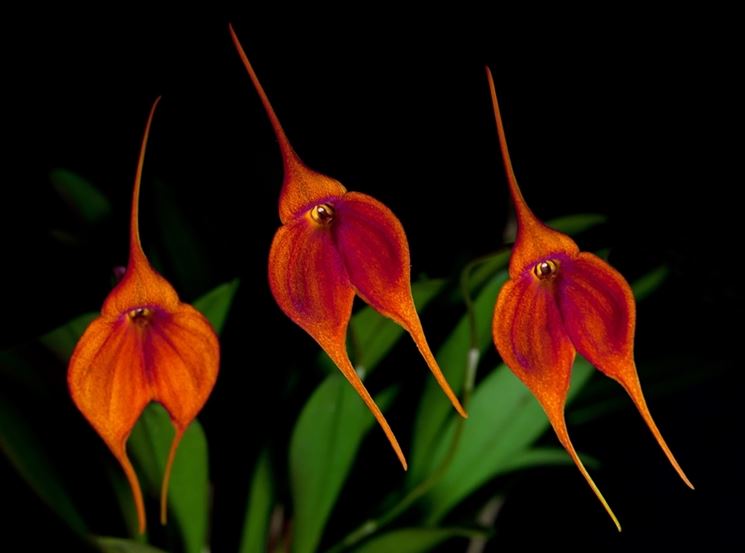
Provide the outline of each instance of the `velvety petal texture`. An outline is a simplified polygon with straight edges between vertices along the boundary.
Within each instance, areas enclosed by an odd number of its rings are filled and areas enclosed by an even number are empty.
[[[215,332],[205,317],[189,305],[180,302],[175,291],[168,282],[151,268],[140,246],[138,226],[138,200],[144,154],[156,101],[151,111],[143,140],[133,196],[130,250],[130,258],[125,275],[105,300],[100,316],[91,323],[81,337],[71,357],[68,372],[68,384],[73,401],[105,442],[122,465],[133,493],[141,532],[145,531],[145,513],[143,497],[136,474],[126,454],[127,439],[146,405],[152,401],[160,402],[170,415],[175,431],[162,485],[161,500],[161,519],[165,521],[168,481],[177,446],[185,430],[204,405],[215,383],[219,364],[219,345]]]
[[[564,409],[576,350],[601,371],[619,382],[629,394],[670,462],[687,485],[693,487],[675,459],[654,422],[644,399],[633,358],[633,343],[635,323],[635,302],[630,286],[617,271],[593,254],[582,252],[571,238],[546,226],[535,217],[524,200],[512,168],[492,76],[487,67],[487,73],[496,120],[499,140],[517,221],[517,235],[509,266],[510,279],[501,290],[496,304],[493,325],[493,336],[497,349],[507,365],[530,389],[544,409],[559,439],[618,528],[620,524],[579,458],[569,438],[564,416]]]
[[[392,319],[409,332],[437,381],[458,412],[465,417],[466,413],[447,382],[428,345],[411,295],[409,250],[405,233],[399,221],[388,208],[370,196],[348,191],[338,181],[307,168],[295,153],[232,27],[230,28],[232,39],[268,115],[278,142],[284,165],[284,179],[279,202],[280,219],[283,224],[274,237],[269,256],[269,281],[272,292],[280,308],[319,343],[359,394],[380,424],[403,466],[407,466],[402,450],[383,415],[365,388],[350,361],[346,349],[346,335],[355,293],[382,314]]]

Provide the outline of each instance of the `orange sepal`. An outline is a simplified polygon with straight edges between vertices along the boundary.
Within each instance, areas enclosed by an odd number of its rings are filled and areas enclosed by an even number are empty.
[[[233,42],[266,111],[278,142],[284,166],[284,179],[280,194],[279,207],[279,214],[282,224],[289,222],[299,212],[328,197],[339,196],[346,192],[346,188],[337,180],[317,172],[307,167],[294,151],[273,108],[232,26],[229,23],[229,30]]]
[[[636,311],[632,290],[621,274],[601,259],[591,253],[581,252],[564,270],[557,296],[567,333],[578,352],[603,373],[619,382],[629,395],[668,459],[685,484],[693,489],[693,485],[685,474],[663,438],[652,417],[643,395],[633,356],[633,345]]]
[[[437,381],[458,412],[465,417],[466,413],[444,377],[428,345],[411,295],[408,242],[400,222],[386,206],[366,195],[347,191],[339,181],[309,169],[294,151],[270,102],[233,28],[229,25],[232,40],[267,113],[279,145],[284,167],[284,178],[279,203],[280,220],[283,224],[274,237],[269,258],[269,279],[272,292],[280,308],[319,343],[360,395],[381,426],[404,467],[406,462],[396,439],[382,414],[368,393],[350,362],[346,350],[346,335],[355,291],[370,305],[405,328],[411,335]]]
[[[408,466],[399,444],[384,416],[365,387],[350,361],[346,349],[346,337],[354,296],[354,291],[343,263],[334,245],[330,228],[318,225],[308,216],[301,216],[279,228],[271,245],[268,264],[270,288],[279,306],[286,315],[313,337],[338,367],[366,404],[383,430],[404,468]]]
[[[375,199],[362,193],[348,191],[336,205],[337,224],[332,227],[336,244],[352,284],[361,298],[383,315],[390,318],[405,329],[410,334],[436,380],[443,391],[461,416],[467,417],[466,412],[448,383],[428,345],[412,296],[410,281],[410,257],[407,238],[400,222],[390,209]]]
[[[570,382],[571,369],[575,358],[575,350],[564,329],[561,314],[555,301],[551,283],[540,281],[528,272],[516,281],[510,280],[503,287],[498,297],[493,320],[493,337],[496,346],[505,363],[531,391],[541,405],[560,441],[620,531],[619,522],[582,463],[569,437],[564,416],[564,409]]]
[[[215,383],[219,365],[219,345],[215,332],[205,317],[189,305],[180,302],[175,291],[165,279],[152,269],[141,248],[138,225],[138,206],[142,169],[149,130],[158,100],[152,106],[143,139],[134,186],[130,233],[130,257],[125,275],[105,300],[100,316],[89,325],[78,342],[69,362],[68,384],[72,399],[122,465],[132,490],[136,507],[140,532],[144,532],[146,523],[143,497],[137,477],[126,452],[126,441],[146,405],[152,401],[160,402],[169,413],[175,432],[165,470],[161,493],[161,520],[165,523],[168,481],[177,446],[184,432],[206,401]]]
[[[672,465],[687,485],[693,487],[675,459],[652,419],[644,399],[633,359],[633,343],[635,323],[635,301],[630,287],[623,277],[605,262],[593,254],[582,252],[571,238],[544,225],[531,211],[524,200],[512,167],[492,75],[487,66],[486,71],[496,120],[499,142],[517,220],[517,234],[509,265],[510,279],[500,292],[495,309],[493,331],[495,345],[506,364],[528,387],[542,405],[559,439],[620,531],[620,524],[579,458],[569,438],[564,417],[564,408],[575,349],[597,368],[620,383],[628,392]]]

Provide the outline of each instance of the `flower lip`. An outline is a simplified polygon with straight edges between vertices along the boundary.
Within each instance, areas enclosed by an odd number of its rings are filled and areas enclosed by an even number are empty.
[[[338,205],[338,203],[342,201],[344,194],[325,194],[313,200],[305,202],[293,213],[293,217],[297,217],[303,214],[305,214],[312,210],[317,206],[324,205],[332,207],[335,212]]]
[[[310,216],[312,220],[320,225],[327,226],[333,222],[335,215],[333,204],[329,203],[319,203],[310,210]]]
[[[557,260],[548,258],[539,262],[533,267],[532,271],[535,277],[542,280],[552,279],[556,277],[559,269],[559,264]]]
[[[132,322],[141,326],[145,325],[149,323],[153,315],[153,310],[148,307],[139,307],[131,310],[127,313],[129,317]]]
[[[573,257],[564,252],[554,251],[538,256],[524,265],[520,272],[523,278],[529,274],[533,279],[549,282],[556,278],[561,272],[562,267],[570,263]]]

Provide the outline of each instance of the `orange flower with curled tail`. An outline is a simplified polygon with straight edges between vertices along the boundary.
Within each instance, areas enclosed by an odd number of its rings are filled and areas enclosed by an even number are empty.
[[[500,291],[494,312],[493,337],[497,348],[505,363],[531,391],[544,409],[559,439],[620,531],[620,524],[579,458],[570,440],[564,417],[564,410],[574,358],[577,351],[603,373],[619,382],[629,395],[675,470],[689,487],[693,487],[674,457],[653,420],[644,398],[633,358],[633,342],[635,326],[635,301],[630,287],[624,278],[604,261],[591,253],[581,251],[571,238],[546,226],[536,218],[527,205],[518,186],[511,163],[491,72],[486,68],[510,194],[516,211],[517,234],[509,265],[509,280]]]
[[[144,502],[137,476],[126,452],[127,439],[145,407],[153,400],[161,403],[171,418],[175,431],[163,478],[161,493],[161,521],[165,524],[167,501],[168,482],[177,447],[185,431],[205,403],[215,383],[219,364],[219,346],[217,336],[207,319],[190,305],[181,303],[172,286],[151,267],[141,247],[138,226],[138,204],[143,163],[150,127],[159,98],[153,104],[144,133],[135,180],[131,213],[129,261],[123,277],[104,302],[100,316],[89,325],[79,340],[69,362],[68,383],[73,401],[108,446],[122,466],[130,485],[135,502],[140,532],[144,532],[146,524]]]
[[[382,314],[390,318],[409,332],[435,378],[458,412],[465,418],[466,413],[445,379],[428,345],[411,295],[409,250],[405,233],[399,221],[388,208],[370,196],[348,191],[340,182],[309,169],[294,151],[231,25],[230,32],[235,46],[261,99],[278,140],[284,167],[284,178],[279,201],[279,213],[282,224],[274,237],[269,256],[269,282],[273,296],[284,313],[313,337],[329,356],[361,397],[384,431],[404,468],[408,465],[399,444],[382,413],[366,389],[350,361],[346,349],[346,335],[355,293]]]

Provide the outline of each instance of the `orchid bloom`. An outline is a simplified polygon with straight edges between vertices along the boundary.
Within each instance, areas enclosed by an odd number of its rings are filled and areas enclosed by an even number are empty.
[[[205,403],[215,383],[219,364],[219,345],[215,332],[205,317],[190,305],[181,303],[172,286],[151,267],[141,247],[138,226],[138,209],[140,185],[147,139],[158,100],[152,106],[143,137],[135,179],[131,213],[129,260],[124,276],[105,300],[100,316],[90,323],[78,342],[69,362],[68,383],[73,401],[108,446],[123,468],[134,496],[140,532],[144,532],[146,524],[144,502],[137,476],[126,452],[127,439],[145,407],[152,401],[160,402],[170,415],[175,431],[165,469],[161,492],[161,521],[165,524],[168,482],[177,447],[185,431]]]
[[[564,408],[569,387],[571,369],[577,351],[603,373],[619,382],[628,393],[668,459],[685,483],[693,487],[674,457],[653,420],[644,398],[633,358],[633,342],[635,326],[635,301],[630,287],[622,275],[593,253],[582,252],[571,238],[544,225],[529,209],[518,186],[511,163],[491,72],[487,72],[501,149],[517,221],[517,234],[509,265],[509,279],[500,292],[494,312],[493,337],[498,351],[509,368],[528,387],[544,409],[560,441],[620,531],[620,524],[582,463],[570,440],[564,417]]]
[[[402,451],[384,416],[366,389],[351,363],[346,350],[346,336],[355,292],[367,303],[408,331],[437,381],[458,412],[465,418],[466,413],[444,377],[428,345],[411,295],[409,250],[405,233],[399,221],[388,208],[370,196],[346,190],[340,182],[309,169],[294,151],[234,31],[229,28],[237,50],[260,97],[279,143],[285,174],[279,201],[279,214],[282,224],[274,237],[269,256],[269,282],[273,296],[284,313],[313,337],[339,368],[380,424],[405,469],[407,464]]]

